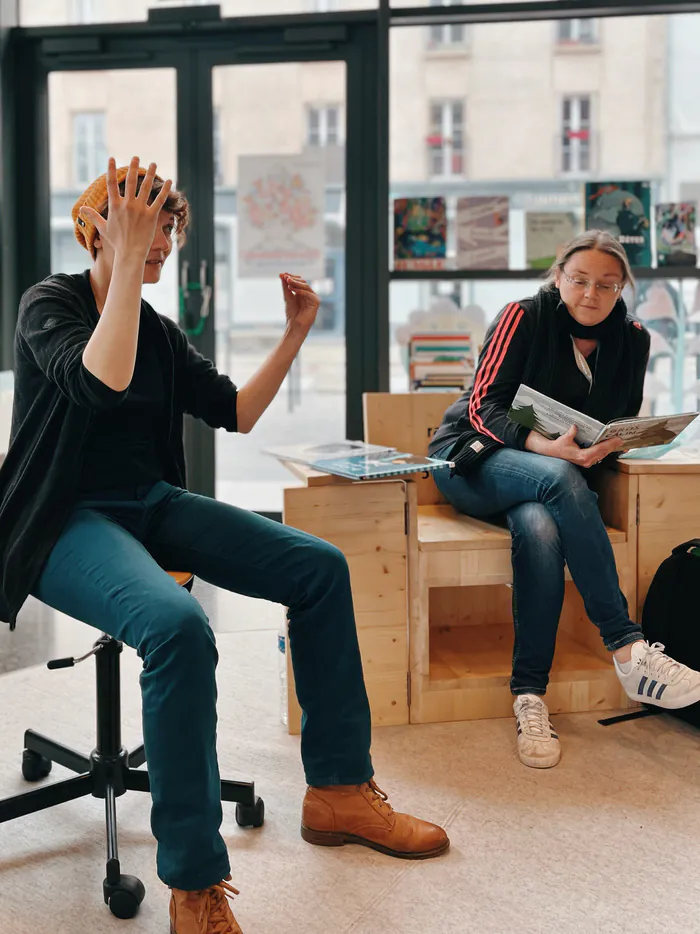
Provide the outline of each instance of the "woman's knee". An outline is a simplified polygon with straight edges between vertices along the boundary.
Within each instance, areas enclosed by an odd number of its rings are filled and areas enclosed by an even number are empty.
[[[528,538],[553,543],[559,540],[559,529],[549,510],[542,504],[538,502],[526,502],[508,511],[507,517],[508,523],[512,533]]]
[[[572,495],[588,495],[593,496],[580,469],[569,462],[556,458],[541,458],[547,462],[542,465],[541,479],[551,494],[562,493]]]
[[[508,511],[507,520],[512,536],[513,545],[512,549],[514,558],[523,548],[530,549],[535,548],[539,550],[547,549],[561,554],[561,542],[559,529],[556,522],[546,506],[538,502],[526,502]]]

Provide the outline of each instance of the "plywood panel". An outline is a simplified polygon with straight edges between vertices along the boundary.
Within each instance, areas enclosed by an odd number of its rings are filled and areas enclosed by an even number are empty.
[[[676,455],[678,459],[675,463],[671,460],[622,460],[617,461],[616,469],[623,473],[633,475],[663,475],[667,476],[700,474],[700,460],[693,462],[689,462],[681,455]]]
[[[399,450],[417,454],[426,454],[430,439],[441,423],[446,409],[462,394],[458,392],[439,393],[364,393],[363,398],[365,442],[391,446]]]
[[[419,699],[411,704],[411,723],[426,723],[513,717],[513,700],[507,678],[470,682],[468,687],[453,689],[431,689],[420,684],[420,678],[413,679],[413,697]],[[616,676],[613,671],[588,671],[575,678],[568,676],[559,681],[554,675],[547,690],[546,700],[551,714],[590,711],[606,711],[637,706],[627,699]]]
[[[639,520],[640,529],[648,531],[665,530],[671,527],[680,529],[695,528],[695,535],[699,535],[698,528],[700,521],[700,474],[681,476],[660,475],[644,475],[639,478],[640,503]],[[680,538],[678,543],[684,540]]]
[[[406,683],[408,663],[408,618],[406,504],[407,484],[401,481],[374,481],[362,483],[333,484],[284,490],[284,522],[331,542],[343,552],[348,560],[360,647],[374,725],[408,723],[408,709]],[[300,716],[293,685],[293,676],[289,677],[289,732],[299,731]]]
[[[404,725],[408,723],[407,682],[407,674],[405,670],[400,672],[370,672],[365,674],[365,683],[371,710],[373,727]],[[289,691],[289,699],[288,732],[293,735],[298,735],[301,730],[301,711],[297,702],[292,674],[288,679]],[[291,672],[291,663],[287,669]]]
[[[451,505],[420,505],[418,512],[418,540],[421,550],[503,549],[510,549],[511,537],[508,529],[458,513]]]
[[[461,394],[457,392],[439,393],[364,393],[363,398],[364,420],[364,438],[366,442],[392,446],[399,450],[421,455],[427,454],[429,441],[441,423],[445,411]],[[444,499],[437,489],[432,478],[414,475],[412,481],[416,486],[418,504],[445,503]]]
[[[418,507],[418,537],[420,550],[441,551],[495,549],[510,548],[511,538],[509,528],[460,514],[448,505],[427,505]],[[623,543],[627,541],[626,526],[606,529],[612,543]]]
[[[462,626],[488,626],[507,623],[512,623],[512,588],[506,585],[454,587],[432,587],[429,592],[429,616],[431,628],[452,628]]]
[[[636,526],[636,521],[638,478],[612,470],[605,470],[593,475],[592,488],[597,492],[599,503],[599,508],[604,521],[608,527],[628,531]]]
[[[393,532],[403,534],[405,527],[404,511],[405,487],[401,481],[383,482],[370,481],[358,483],[310,488],[288,489],[284,491],[284,524],[300,528],[333,542],[346,535],[389,533]]]
[[[430,640],[431,682],[438,680],[433,670],[433,661],[454,672],[453,682],[475,679],[511,677],[514,636],[512,625],[502,624],[482,627],[462,627],[431,629]],[[568,633],[560,630],[552,671],[569,673],[585,671],[604,671],[612,666],[612,658],[604,659],[591,652]],[[443,682],[441,688],[447,687]]]

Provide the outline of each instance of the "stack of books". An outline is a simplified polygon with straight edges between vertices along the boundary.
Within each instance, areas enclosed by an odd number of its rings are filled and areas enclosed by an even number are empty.
[[[471,333],[441,332],[437,331],[411,335],[409,347],[409,370],[410,390],[415,391],[437,391],[449,389],[466,390],[474,377],[475,359]]]

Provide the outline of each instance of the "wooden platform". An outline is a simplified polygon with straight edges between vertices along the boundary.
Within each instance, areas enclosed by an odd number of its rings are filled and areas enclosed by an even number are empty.
[[[510,549],[511,537],[508,528],[460,514],[447,504],[440,505],[422,505],[418,507],[417,532],[419,546],[422,551],[442,551],[472,549]],[[623,530],[606,526],[611,542],[623,544],[626,540],[626,534]]]

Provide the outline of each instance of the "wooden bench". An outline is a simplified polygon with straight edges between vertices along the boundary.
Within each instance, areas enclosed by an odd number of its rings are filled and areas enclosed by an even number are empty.
[[[511,599],[512,595],[511,536],[507,528],[461,515],[446,503],[429,477],[408,484],[407,512],[409,589],[410,722],[429,722],[507,716],[513,711],[509,687],[513,642]],[[567,572],[566,593],[554,663],[547,698],[552,713],[623,707],[628,705],[598,631],[585,614],[581,599]],[[431,436],[456,393],[424,393],[392,394],[372,393],[364,396],[365,440],[424,455]],[[599,488],[600,506],[612,542],[623,592],[632,608],[636,607],[636,569],[637,551],[636,498],[631,495],[629,476],[607,470]]]

